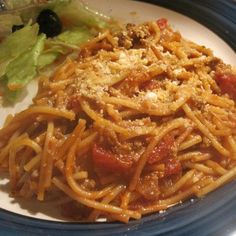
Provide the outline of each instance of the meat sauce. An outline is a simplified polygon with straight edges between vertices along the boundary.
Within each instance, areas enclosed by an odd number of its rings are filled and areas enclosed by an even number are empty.
[[[120,155],[113,153],[102,146],[103,145],[94,144],[92,151],[92,155],[93,161],[94,166],[107,172],[116,172],[121,173],[131,169],[134,164],[134,160],[128,155]],[[175,140],[173,134],[168,134],[162,139],[149,156],[147,162],[150,165],[157,163],[162,163],[165,165],[164,176],[167,177],[176,174],[181,173],[182,169],[180,162],[173,157],[172,156],[172,149],[174,145]]]

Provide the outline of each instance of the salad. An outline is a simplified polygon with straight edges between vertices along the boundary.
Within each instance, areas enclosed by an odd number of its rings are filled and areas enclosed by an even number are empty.
[[[81,45],[87,42],[94,37],[98,35],[98,33],[107,29],[116,30],[117,27],[115,23],[113,24],[109,18],[98,14],[89,9],[81,2],[74,0],[63,0],[37,1],[38,5],[33,1],[26,0],[22,1],[11,0],[6,2],[7,11],[3,11],[0,15],[0,96],[9,103],[15,103],[23,88],[32,80],[47,70],[48,67],[56,65],[62,62],[67,56],[72,56],[79,50]]]

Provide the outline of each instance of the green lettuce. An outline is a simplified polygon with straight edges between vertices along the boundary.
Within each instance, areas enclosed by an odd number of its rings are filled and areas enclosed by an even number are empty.
[[[24,7],[27,5],[31,4],[33,1],[31,0],[19,0],[21,1],[17,0],[10,0],[6,1],[7,10],[8,9],[15,9],[19,8]]]
[[[84,27],[82,28],[74,28],[70,30],[66,31],[65,31],[58,36],[53,39],[47,39],[45,43],[47,49],[45,49],[39,57],[38,68],[41,69],[48,65],[52,64],[56,59],[62,55],[64,55],[68,54],[74,50],[79,50],[79,46],[84,43],[88,41],[92,36],[89,29]]]
[[[4,40],[0,45],[0,79],[6,73],[6,69],[9,63],[17,57],[22,53],[32,47],[35,43],[38,37],[38,34],[39,28],[37,24],[31,25],[33,26],[28,25],[20,30],[17,31],[13,33]]]
[[[110,28],[110,26],[107,21],[106,18],[101,16],[95,12],[90,9],[87,8],[84,4],[79,1],[73,0],[51,0],[46,3],[47,4],[42,4],[38,6],[27,7],[21,10],[21,15],[23,22],[27,23],[31,18],[34,22],[35,21],[38,14],[44,9],[50,9],[57,13],[59,17],[63,22],[66,29],[76,26],[84,26],[84,25],[98,29]]]
[[[38,38],[38,39],[35,45],[29,50],[21,54],[7,66],[6,72],[6,76],[8,80],[8,84],[7,85],[10,90],[14,91],[20,89],[33,79],[36,76],[37,72],[38,59],[43,50],[46,37],[43,33]]]
[[[0,93],[3,94],[4,98],[4,102],[10,103],[14,103],[17,99],[21,93],[21,90],[13,91],[9,90],[8,86],[7,85],[7,81],[8,81],[5,75],[2,80],[0,82]]]
[[[52,52],[54,51],[51,52],[43,53],[39,56],[38,63],[38,69],[41,69],[48,65],[52,64],[59,56],[61,54],[56,51]]]
[[[21,25],[22,23],[21,17],[19,15],[7,14],[3,14],[1,15],[0,13],[0,38],[2,37],[6,37],[6,35],[8,35],[12,33],[12,26],[15,25]]]
[[[67,26],[68,27],[79,26],[83,26],[85,25],[89,27],[93,27],[99,29],[109,28],[110,27],[108,23],[105,19],[106,18],[102,17],[95,12],[89,9],[82,3],[81,2],[72,0],[69,4],[68,1],[58,1],[58,3],[54,5],[53,5],[52,9],[58,14],[60,18],[64,20]]]
[[[78,46],[86,42],[93,37],[89,29],[84,27],[77,27],[72,29],[71,29],[64,32],[60,34],[57,38],[58,39],[63,42],[69,44],[76,45]]]

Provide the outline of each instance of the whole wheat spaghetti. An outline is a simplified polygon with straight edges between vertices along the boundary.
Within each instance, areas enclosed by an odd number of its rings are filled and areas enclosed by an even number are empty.
[[[1,172],[5,170],[9,173],[12,194],[16,197],[32,198],[41,201],[50,201],[60,205],[64,216],[83,221],[95,221],[101,217],[109,221],[118,220],[126,223],[131,219],[139,219],[144,215],[163,210],[191,197],[200,197],[228,182],[236,177],[236,74],[232,67],[225,64],[213,55],[211,50],[184,39],[179,32],[174,32],[164,19],[154,22],[149,22],[137,26],[129,24],[125,30],[112,35],[108,30],[82,47],[76,60],[67,59],[50,77],[43,76],[40,81],[38,94],[29,108],[8,119],[5,126],[0,130],[0,160]]]

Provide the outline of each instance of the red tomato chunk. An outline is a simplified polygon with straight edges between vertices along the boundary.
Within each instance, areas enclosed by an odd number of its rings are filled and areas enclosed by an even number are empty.
[[[125,156],[121,156],[114,154],[108,150],[104,149],[103,147],[99,146],[96,144],[94,144],[92,152],[93,162],[96,167],[101,168],[107,171],[115,171],[122,172],[128,170],[132,165],[132,161],[129,157]]]
[[[168,23],[167,19],[163,18],[161,18],[157,20],[157,23],[159,27],[161,30],[165,29]]]
[[[174,137],[171,135],[166,135],[154,149],[150,155],[148,159],[148,163],[151,164],[155,163],[163,159],[164,159],[168,158],[171,154],[173,145],[174,143]]]
[[[180,173],[182,171],[182,167],[180,161],[175,159],[168,159],[165,164],[165,176],[169,176]]]
[[[227,93],[232,99],[236,100],[236,76],[235,74],[227,73],[216,73],[215,78],[215,80],[219,86],[222,92],[223,93]]]

